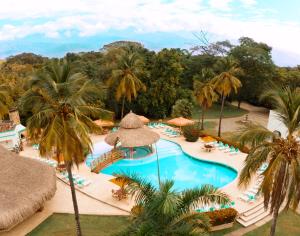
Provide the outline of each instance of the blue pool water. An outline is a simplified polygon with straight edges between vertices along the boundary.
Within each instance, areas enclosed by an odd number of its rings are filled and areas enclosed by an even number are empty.
[[[157,143],[161,180],[168,179],[175,181],[175,188],[178,190],[182,190],[198,186],[198,187],[204,184],[211,184],[217,187],[221,187],[229,183],[235,179],[237,175],[236,171],[228,167],[213,163],[197,160],[185,154],[178,144],[162,139]],[[156,159],[156,155],[155,153],[144,158],[132,160],[128,159],[122,159],[102,170],[101,173],[112,175],[116,173],[134,173],[138,174],[152,182],[154,185],[158,186],[157,168]]]

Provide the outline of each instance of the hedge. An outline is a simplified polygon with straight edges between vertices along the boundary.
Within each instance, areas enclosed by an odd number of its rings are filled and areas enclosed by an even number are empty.
[[[211,225],[214,226],[216,226],[229,223],[234,222],[236,217],[238,213],[234,208],[226,208],[228,209],[214,210],[216,211],[207,212],[203,213],[205,214],[209,217]]]

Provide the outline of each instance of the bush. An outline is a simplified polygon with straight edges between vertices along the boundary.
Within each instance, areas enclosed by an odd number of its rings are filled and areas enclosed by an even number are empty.
[[[229,223],[234,222],[236,217],[238,213],[234,208],[229,208],[225,209],[217,210],[210,212],[205,212],[205,214],[209,217],[211,225],[214,226],[216,226]]]
[[[183,129],[183,136],[185,137],[186,141],[191,142],[196,142],[198,140],[200,133],[200,131],[198,125],[192,125],[188,126],[185,126]]]
[[[186,118],[190,118],[192,116],[193,104],[186,99],[181,99],[176,101],[175,105],[173,105],[172,110],[172,117],[179,117],[181,116]]]

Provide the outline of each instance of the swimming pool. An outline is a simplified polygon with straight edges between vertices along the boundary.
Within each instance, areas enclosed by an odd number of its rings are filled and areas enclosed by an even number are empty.
[[[211,184],[218,188],[226,185],[235,179],[238,173],[233,169],[219,164],[197,160],[185,154],[179,145],[175,143],[162,139],[157,142],[161,180],[168,179],[176,181],[174,185],[177,190],[182,190],[206,184]],[[123,159],[116,162],[102,170],[100,173],[112,175],[116,173],[134,173],[138,174],[152,182],[156,186],[158,186],[157,168],[156,161],[156,154],[155,153],[144,158],[138,159]]]

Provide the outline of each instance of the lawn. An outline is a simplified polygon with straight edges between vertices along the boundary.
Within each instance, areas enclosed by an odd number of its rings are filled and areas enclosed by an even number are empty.
[[[278,220],[276,230],[276,234],[274,235],[282,236],[280,235],[289,236],[299,236],[300,234],[300,215],[292,211],[287,211],[289,212],[282,212],[279,217]],[[268,223],[244,235],[247,236],[265,236],[269,235],[270,227],[272,222],[268,222]]]
[[[82,228],[83,235],[96,236],[110,236],[121,231],[128,225],[129,221],[128,217],[124,216],[107,216],[85,215],[80,215],[80,219]],[[68,236],[75,235],[75,228],[74,215],[70,214],[61,214],[55,213],[48,218],[32,231],[27,236]]]
[[[242,116],[248,113],[248,111],[243,109],[239,109],[235,106],[230,104],[228,104],[224,107],[224,111],[223,115],[225,118],[229,118]],[[214,104],[210,109],[206,111],[205,118],[211,119],[215,119],[219,118],[221,106],[220,104]],[[193,113],[192,115],[193,119],[199,119],[199,117],[201,114],[201,108],[197,106],[193,109]]]
[[[244,227],[238,223],[234,223],[233,227],[226,229],[218,231],[211,232],[210,231],[209,236],[222,236],[229,233],[239,229],[240,228]]]

